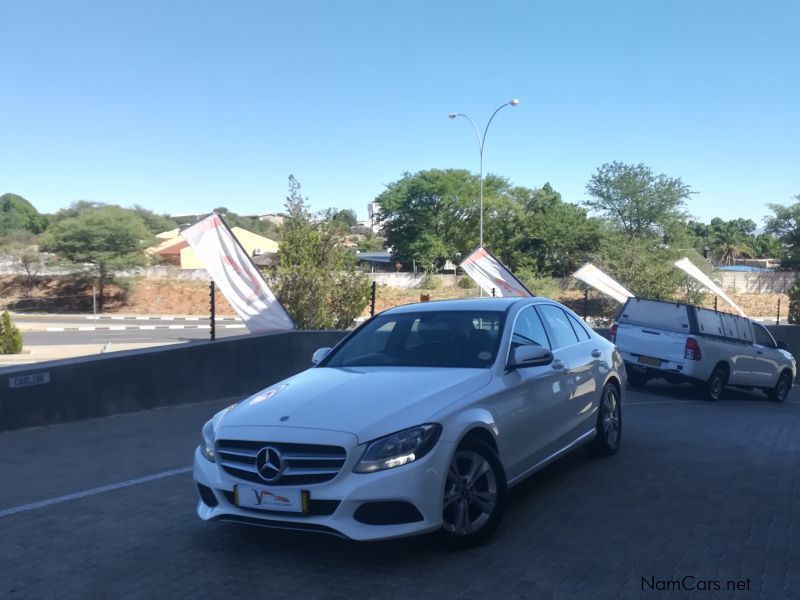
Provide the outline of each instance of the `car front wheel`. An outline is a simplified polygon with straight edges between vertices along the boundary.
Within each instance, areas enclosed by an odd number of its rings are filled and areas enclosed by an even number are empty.
[[[504,473],[498,457],[491,447],[477,440],[461,444],[455,453],[448,470],[443,497],[443,525],[439,533],[440,538],[448,547],[465,548],[476,546],[486,540],[500,522],[503,510],[506,487]]]

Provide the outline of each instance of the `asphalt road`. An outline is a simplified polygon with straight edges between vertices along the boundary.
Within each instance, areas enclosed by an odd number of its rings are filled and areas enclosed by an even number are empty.
[[[74,345],[91,344],[120,343],[148,343],[183,342],[193,340],[205,340],[210,339],[210,331],[208,326],[196,328],[170,329],[166,326],[150,330],[144,329],[116,330],[108,329],[100,329],[93,331],[73,331],[67,330],[58,332],[38,331],[23,332],[23,345],[28,346]],[[216,328],[216,338],[222,338],[249,334],[248,330],[242,326],[235,328]]]
[[[21,329],[24,346],[81,345],[115,343],[137,344],[179,342],[200,339],[209,339],[210,331],[208,318],[196,316],[102,316],[95,318],[90,315],[62,315],[14,315],[13,321]],[[221,338],[247,334],[248,330],[239,320],[232,317],[216,319],[216,337]]]
[[[773,404],[760,393],[729,391],[717,404],[692,398],[688,387],[655,386],[629,393],[624,413],[624,438],[620,453],[609,459],[593,459],[576,450],[512,491],[505,520],[487,545],[467,552],[445,552],[429,537],[361,544],[315,534],[276,531],[239,525],[201,523],[194,514],[195,495],[188,467],[204,421],[228,400],[0,434],[0,597],[9,599],[92,598],[512,598],[559,599],[634,598],[787,599],[800,597],[800,427],[800,391],[794,390],[785,404]],[[698,582],[720,582],[721,591],[674,591],[676,580],[697,587]]]

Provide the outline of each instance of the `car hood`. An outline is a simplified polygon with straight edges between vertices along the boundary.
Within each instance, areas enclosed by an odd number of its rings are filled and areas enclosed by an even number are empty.
[[[487,385],[492,378],[489,369],[402,367],[375,367],[329,368],[323,367],[310,369],[254,395],[240,403],[221,418],[220,427],[269,426],[330,430],[355,434],[361,443],[393,432],[424,423],[433,415],[455,401]]]

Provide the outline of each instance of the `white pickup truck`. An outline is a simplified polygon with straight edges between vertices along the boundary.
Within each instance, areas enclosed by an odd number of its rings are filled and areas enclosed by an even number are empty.
[[[763,389],[772,400],[783,402],[793,386],[796,374],[796,364],[785,343],[777,343],[765,327],[744,317],[684,304],[637,298],[630,298],[619,313],[610,331],[610,337],[620,351],[626,366],[629,385],[644,386],[649,379],[663,378],[671,383],[691,382],[702,388],[709,399],[718,400],[725,386]]]

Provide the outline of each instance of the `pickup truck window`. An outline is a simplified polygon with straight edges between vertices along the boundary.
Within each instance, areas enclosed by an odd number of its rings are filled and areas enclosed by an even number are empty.
[[[758,324],[753,323],[753,327],[755,335],[755,343],[759,345],[764,346],[771,348],[776,348],[777,346],[774,339],[766,328]]]

